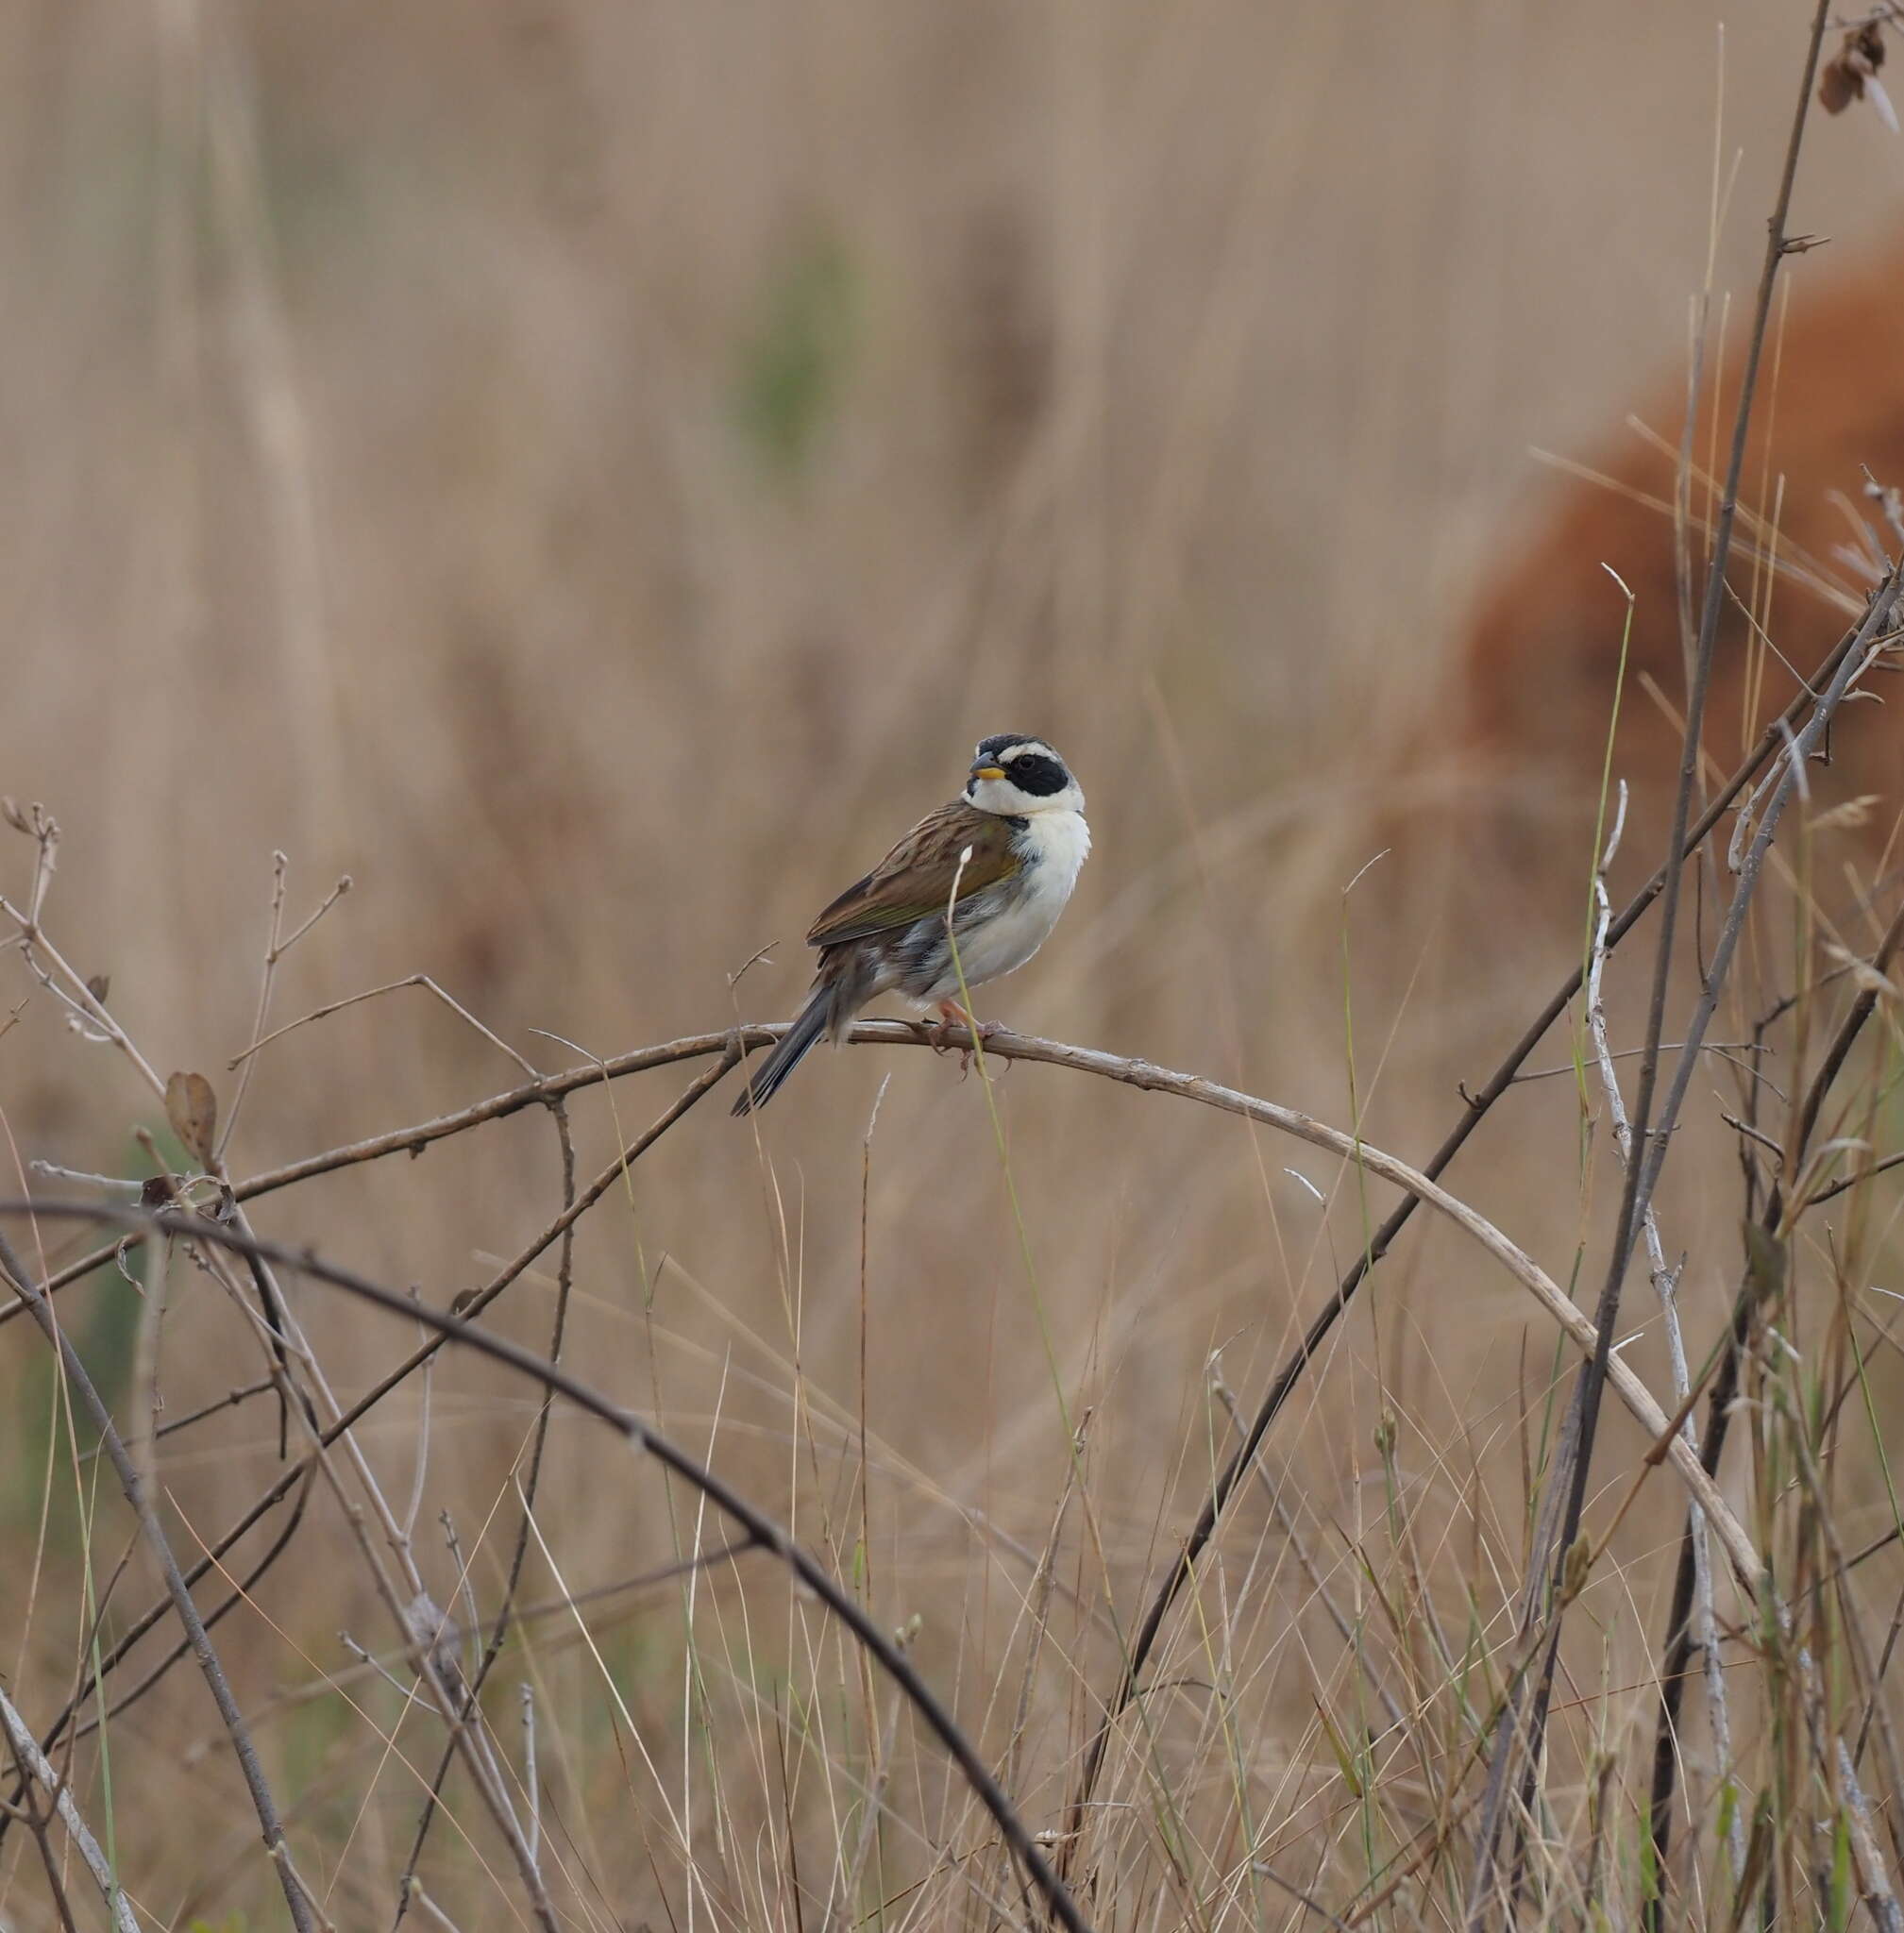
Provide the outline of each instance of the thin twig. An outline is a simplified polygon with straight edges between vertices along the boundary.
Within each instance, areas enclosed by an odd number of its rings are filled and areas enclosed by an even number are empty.
[[[416,973],[322,1005],[283,1025],[258,1040],[226,1064],[229,1069],[237,1070],[263,1049],[295,1031],[350,1007],[399,990],[414,987],[425,988],[518,1066],[532,1080],[538,1075],[531,1063],[478,1019],[428,974]]]
[[[530,1817],[528,1843],[531,1861],[539,1861],[541,1830],[540,1791],[537,1766],[533,1688],[526,1679],[519,1688],[522,1707],[521,1716],[524,1748],[524,1786]]]
[[[1576,1075],[1578,1069],[1573,1060],[1554,1066],[1524,1072],[1514,1076],[1514,1085],[1535,1082]],[[1731,1054],[1755,1051],[1757,1043],[1748,1042],[1706,1042],[1701,1051],[1723,1058]],[[1644,1048],[1616,1050],[1609,1057],[1614,1061],[1636,1058],[1644,1053]],[[1660,1052],[1677,1052],[1683,1051],[1687,1042],[1662,1043]]]
[[[1602,985],[1607,955],[1606,939],[1612,914],[1605,882],[1622,838],[1628,798],[1626,782],[1621,780],[1614,826],[1594,875],[1595,926],[1587,986],[1587,1024],[1623,1169],[1636,1160],[1634,1141],[1609,1046]],[[1694,1504],[1686,1516],[1693,1569],[1695,1619],[1693,1635],[1704,1666],[1718,1781],[1723,1786],[1730,1776],[1732,1757],[1729,1713],[1718,1644],[1710,1560],[1704,1515]],[[1684,1414],[1679,1431],[1695,1453],[1699,1442],[1690,1411],[1691,1377],[1677,1306],[1676,1271],[1669,1268],[1651,1201],[1643,1208],[1643,1222],[1652,1282],[1662,1312],[1676,1402]],[[1727,1839],[1735,1886],[1744,1864],[1744,1822],[1735,1807]]]
[[[450,1933],[461,1933],[456,1924],[428,1893],[419,1882],[412,1878],[405,1891],[406,1905],[413,1898],[433,1924]]]
[[[260,992],[251,1034],[254,1047],[262,1038],[278,963],[351,887],[352,882],[348,874],[341,876],[326,898],[288,938],[280,937],[289,863],[286,853],[276,851],[273,855],[273,883],[268,938],[261,974]],[[254,1064],[247,1051],[237,1086],[215,1144],[214,1157],[222,1162],[234,1132],[249,1088]]]
[[[30,1731],[0,1686],[0,1726],[22,1771],[36,1780],[52,1798],[59,1816],[101,1892],[116,1933],[139,1933],[138,1923],[110,1866],[73,1800],[70,1786],[42,1753]]]

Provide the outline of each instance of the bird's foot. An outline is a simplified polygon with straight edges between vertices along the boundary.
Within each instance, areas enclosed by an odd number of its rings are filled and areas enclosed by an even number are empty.
[[[957,1002],[948,1000],[938,1003],[938,1019],[932,1024],[921,1023],[923,1031],[935,1052],[942,1053],[952,1051],[951,1034],[952,1028],[969,1026],[970,1017]]]
[[[957,1001],[948,1000],[939,1003],[940,1021],[931,1031],[935,1036],[935,1051],[951,1051],[950,1032],[955,1027],[964,1029],[979,1043],[986,1042],[1001,1031],[998,1023],[979,1021]],[[960,1049],[960,1071],[962,1080],[969,1072],[975,1049],[969,1045]]]
[[[918,1018],[911,1023],[921,1040],[939,1054],[956,1051],[952,1035],[955,1029],[966,1032],[979,1043],[987,1042],[1002,1031],[1000,1023],[976,1020],[958,1001],[948,1000],[938,1003],[938,1017],[935,1022]],[[971,1045],[959,1046],[961,1079],[968,1074],[972,1064],[974,1050]]]

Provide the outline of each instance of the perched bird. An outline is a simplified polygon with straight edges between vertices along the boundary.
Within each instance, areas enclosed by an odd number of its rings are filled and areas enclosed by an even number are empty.
[[[963,795],[920,820],[872,870],[828,905],[805,936],[820,952],[813,991],[791,1027],[751,1076],[732,1113],[741,1117],[765,1104],[824,1033],[837,1044],[861,1008],[884,992],[898,991],[924,1010],[936,1006],[945,1024],[970,1020],[957,1000],[961,971],[969,987],[1009,973],[1029,960],[1047,937],[1069,899],[1090,844],[1081,791],[1060,756],[1046,742],[1025,733],[1003,733],[981,741]],[[948,936],[948,907],[958,958]]]

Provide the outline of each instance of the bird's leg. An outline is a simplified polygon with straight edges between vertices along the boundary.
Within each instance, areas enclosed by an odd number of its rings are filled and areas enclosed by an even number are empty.
[[[979,1042],[987,1041],[1000,1031],[998,1023],[978,1021],[959,1001],[949,999],[937,1003],[941,1021],[933,1031],[936,1036],[935,1051],[950,1051],[950,1032],[954,1027],[963,1027]],[[961,1078],[969,1072],[974,1049],[968,1047],[961,1050]]]
[[[965,1016],[952,1002],[939,1002],[939,1018],[934,1021],[917,1017],[910,1023],[923,1042],[931,1047],[936,1055],[952,1051],[949,1036],[952,1026],[963,1023]]]

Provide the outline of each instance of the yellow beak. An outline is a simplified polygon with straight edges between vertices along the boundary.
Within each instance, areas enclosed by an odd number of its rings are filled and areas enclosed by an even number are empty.
[[[973,765],[969,777],[976,780],[1003,780],[1007,776],[1003,768],[996,765],[986,764]]]

